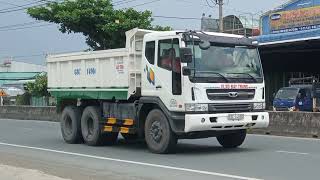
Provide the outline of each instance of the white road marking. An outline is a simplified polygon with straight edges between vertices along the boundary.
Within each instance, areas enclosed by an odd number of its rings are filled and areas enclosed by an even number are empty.
[[[305,155],[311,155],[308,153],[296,152],[286,151],[282,151],[280,150],[275,152],[282,153],[292,154]]]
[[[320,141],[320,139],[318,138],[310,138],[304,137],[306,138],[302,137],[293,137],[285,136],[269,135],[253,134],[249,134],[249,136],[264,137],[273,138],[278,139],[276,138],[281,139],[288,139],[303,140],[316,141]]]
[[[104,160],[118,162],[130,164],[132,164],[144,166],[155,167],[165,169],[175,170],[187,172],[191,173],[195,173],[205,175],[209,175],[234,179],[245,180],[262,180],[262,179],[240,176],[228,174],[219,173],[215,172],[205,171],[191,169],[178,167],[163,165],[134,161],[118,159],[105,157],[91,155],[78,153],[69,152],[56,150],[43,148],[28,146],[13,144],[5,143],[0,141],[0,145],[14,147],[41,151],[50,152],[68,155],[83,157],[96,159],[100,160]]]

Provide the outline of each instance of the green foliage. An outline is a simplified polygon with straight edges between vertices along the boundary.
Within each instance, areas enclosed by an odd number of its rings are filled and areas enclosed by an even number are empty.
[[[16,98],[16,105],[30,105],[30,101],[31,95],[27,92],[22,95],[18,95]]]
[[[114,9],[111,0],[65,0],[62,2],[52,2],[47,4],[46,6],[29,8],[27,12],[30,16],[39,20],[55,23],[60,25],[60,31],[64,33],[82,33],[86,38],[86,43],[94,50],[125,47],[125,32],[136,27],[143,29],[160,30],[171,30],[171,27],[151,26],[152,18],[152,13],[149,11],[145,11],[141,12],[137,11],[132,8],[126,9]]]
[[[45,74],[41,74],[36,76],[35,82],[31,82],[27,83],[27,90],[31,95],[39,97],[48,96],[49,96],[49,92],[47,90],[47,75]]]

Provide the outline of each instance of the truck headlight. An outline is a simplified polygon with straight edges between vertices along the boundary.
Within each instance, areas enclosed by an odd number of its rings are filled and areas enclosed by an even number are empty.
[[[185,104],[185,110],[188,111],[196,111],[194,112],[198,111],[205,112],[203,111],[208,111],[208,104]]]
[[[254,103],[253,105],[253,109],[258,110],[266,109],[264,108],[266,107],[265,103]]]

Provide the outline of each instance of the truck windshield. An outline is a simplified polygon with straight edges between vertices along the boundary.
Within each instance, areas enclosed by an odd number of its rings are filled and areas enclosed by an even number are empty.
[[[275,97],[277,99],[296,99],[296,98],[298,94],[298,89],[294,88],[288,88],[284,89],[280,89],[277,93]]]
[[[223,82],[236,82],[257,83],[261,83],[263,80],[262,75],[262,71],[260,57],[257,48],[253,47],[241,46],[221,46],[213,44],[207,49],[201,49],[199,46],[199,42],[195,41],[193,46],[189,44],[188,47],[191,47],[193,50],[194,57],[194,62],[188,64],[188,66],[194,69],[194,71],[192,79],[198,81]]]

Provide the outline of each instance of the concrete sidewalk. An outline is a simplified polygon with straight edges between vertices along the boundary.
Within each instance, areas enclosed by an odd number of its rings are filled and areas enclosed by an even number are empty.
[[[46,174],[40,171],[36,170],[27,169],[14,167],[5,165],[0,165],[0,180],[68,180]]]

